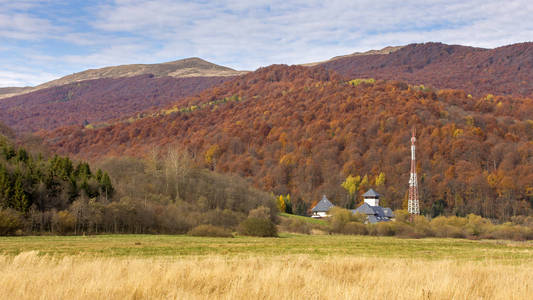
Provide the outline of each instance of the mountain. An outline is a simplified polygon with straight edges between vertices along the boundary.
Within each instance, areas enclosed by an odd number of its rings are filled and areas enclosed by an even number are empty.
[[[31,88],[5,88],[0,91],[0,99],[4,95],[4,99],[0,100],[0,120],[18,132],[35,132],[41,130],[50,130],[64,126],[80,124],[88,125],[92,123],[108,121],[113,119],[126,117],[146,110],[163,107],[184,97],[189,96],[228,80],[235,76],[245,73],[211,63],[198,58],[190,58],[172,62],[157,64],[143,64],[116,66],[93,70],[89,70],[74,74]]]
[[[119,118],[128,117],[147,110],[162,107],[177,101],[181,98],[192,95],[231,79],[233,77],[190,77],[176,78],[168,76],[159,77],[149,74],[130,77],[107,78],[88,80],[42,89],[29,93],[0,100],[0,120],[18,132],[35,132],[41,130],[52,130],[59,127],[71,125],[84,125],[89,126],[93,123],[104,122]]]
[[[3,98],[9,97],[23,93],[33,88],[30,87],[3,87],[5,88],[0,88],[0,99]]]
[[[334,61],[343,58],[347,58],[357,56],[375,55],[380,54],[389,54],[398,50],[399,50],[405,46],[388,46],[379,50],[371,50],[363,52],[356,52],[351,54],[339,56],[334,57],[326,61],[318,62],[304,64],[301,66],[315,66]]]
[[[91,69],[77,73],[72,74],[31,88],[5,88],[6,90],[0,89],[0,98],[4,98],[20,94],[57,86],[60,86],[72,83],[95,79],[110,78],[132,77],[134,76],[150,74],[156,77],[165,77],[167,76],[176,78],[193,77],[215,77],[236,76],[241,75],[246,73],[246,71],[237,71],[230,68],[214,64],[199,58],[194,57],[175,61],[157,64],[137,64],[114,66],[97,69]]]
[[[379,79],[400,80],[413,84],[420,84],[432,86],[439,89],[444,88],[461,89],[475,96],[481,96],[489,93],[501,95],[516,95],[529,96],[533,95],[533,43],[529,42],[500,47],[493,49],[487,49],[437,43],[413,44],[398,48],[386,48],[379,53],[365,53],[335,58],[319,64],[330,70],[334,70],[349,79],[367,77]]]
[[[285,66],[275,65],[235,78],[220,85],[179,101],[158,113],[147,114],[130,121],[85,128],[81,126],[73,126],[42,133],[43,142],[56,151],[86,159],[119,156],[150,156],[158,146],[162,152],[176,145],[187,149],[199,164],[220,172],[237,174],[247,178],[258,187],[276,194],[290,194],[295,207],[309,207],[325,193],[337,205],[351,207],[353,199],[340,185],[348,176],[361,176],[359,194],[372,187],[384,195],[383,202],[394,209],[401,208],[406,198],[410,155],[410,134],[412,125],[416,127],[418,135],[417,153],[422,212],[430,214],[446,213],[455,214],[477,213],[483,216],[505,219],[512,215],[531,213],[533,199],[533,99],[515,96],[494,96],[474,97],[461,90],[434,90],[397,81],[347,81],[333,71],[320,67]],[[382,173],[386,179],[384,185],[376,186],[375,178]]]
[[[151,74],[157,77],[165,77],[167,76],[176,78],[193,77],[209,77],[232,76],[237,76],[246,73],[245,71],[237,71],[230,68],[214,64],[199,58],[188,58],[180,60],[157,64],[135,64],[107,67],[99,69],[92,69],[66,76],[59,79],[42,84],[37,88],[45,88],[53,86],[57,86],[87,80],[106,78],[112,78],[131,77],[146,74]]]

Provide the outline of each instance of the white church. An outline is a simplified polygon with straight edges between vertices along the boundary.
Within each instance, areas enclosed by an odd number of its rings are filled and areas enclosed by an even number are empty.
[[[372,189],[363,194],[364,199],[364,203],[360,206],[352,211],[352,213],[359,213],[367,215],[367,223],[373,223],[389,221],[394,217],[392,209],[379,206],[379,199],[381,195],[376,192]],[[324,195],[322,199],[316,206],[312,208],[312,218],[320,218],[329,217],[329,211],[334,205],[329,201],[325,195]]]

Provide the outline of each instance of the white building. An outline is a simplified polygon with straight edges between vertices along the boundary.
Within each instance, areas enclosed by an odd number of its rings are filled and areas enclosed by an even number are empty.
[[[312,216],[310,217],[317,218],[329,217],[328,211],[334,206],[327,198],[324,194],[322,200],[315,205],[316,206],[312,208]]]
[[[372,189],[363,194],[364,199],[364,203],[356,209],[351,211],[354,213],[359,213],[367,215],[367,222],[374,223],[386,221],[390,221],[394,216],[392,210],[389,208],[384,208],[379,205],[379,199],[381,195],[376,192]]]

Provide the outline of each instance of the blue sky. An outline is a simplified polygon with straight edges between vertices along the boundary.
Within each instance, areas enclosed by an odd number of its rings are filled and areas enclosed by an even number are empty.
[[[484,0],[391,1],[283,0],[266,1],[260,0],[196,1],[144,0],[90,1],[0,0],[0,87],[34,85],[87,69],[114,65],[136,63],[155,63],[197,56],[221,65],[243,70],[251,70],[274,63],[297,64],[324,60],[336,56],[394,45],[433,41],[492,48],[508,44],[533,40],[533,0],[500,1]]]

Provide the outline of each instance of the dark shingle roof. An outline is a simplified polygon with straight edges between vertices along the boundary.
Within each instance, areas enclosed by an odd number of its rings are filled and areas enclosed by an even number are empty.
[[[392,218],[393,216],[392,210],[389,208],[383,208],[379,206],[372,206],[365,202],[360,206],[356,209],[352,210],[352,213],[359,213],[367,215],[369,224],[370,223],[374,223],[382,221],[389,221],[389,218]]]
[[[371,206],[374,211],[374,212],[377,217],[381,217],[381,218],[385,217],[385,214],[382,207],[378,206]]]
[[[384,213],[386,217],[391,218],[395,217],[394,216],[393,212],[391,208],[383,208]]]
[[[373,190],[374,189],[372,189],[368,190],[365,194],[364,192],[363,197],[380,197],[381,195]]]
[[[327,198],[325,195],[324,195],[321,201],[317,203],[317,205],[316,206],[312,208],[312,212],[326,212],[330,210],[330,208],[334,206]]]
[[[375,213],[371,206],[367,203],[366,202],[364,203],[356,209],[351,211],[354,213],[359,213],[369,215],[374,215]]]

